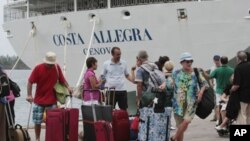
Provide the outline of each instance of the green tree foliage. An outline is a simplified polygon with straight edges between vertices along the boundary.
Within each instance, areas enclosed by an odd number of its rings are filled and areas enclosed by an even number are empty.
[[[0,56],[0,65],[5,69],[12,69],[18,58],[17,56],[11,56],[8,55],[4,56]],[[15,69],[31,69],[21,60],[20,60],[17,65]]]

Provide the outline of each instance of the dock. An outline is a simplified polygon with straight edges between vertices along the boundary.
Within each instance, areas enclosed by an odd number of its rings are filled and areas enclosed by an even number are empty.
[[[228,141],[229,139],[229,137],[220,137],[217,133],[214,127],[215,127],[215,122],[211,122],[210,120],[212,117],[212,113],[209,117],[204,120],[203,120],[196,116],[190,125],[185,133],[184,137],[184,141]],[[35,141],[35,136],[34,129],[29,129],[29,132],[31,137],[31,141]],[[45,141],[45,128],[43,128],[41,134],[41,141]],[[79,131],[83,131],[81,130],[83,129],[82,122],[79,122]],[[174,126],[175,124],[174,119],[172,118],[171,120],[173,124]],[[171,134],[174,134],[176,130],[171,130]],[[79,141],[81,141],[80,139]]]

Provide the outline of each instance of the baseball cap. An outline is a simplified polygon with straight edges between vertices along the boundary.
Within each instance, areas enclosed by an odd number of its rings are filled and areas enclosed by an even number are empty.
[[[218,55],[214,55],[213,60],[218,61],[219,61],[221,57]]]

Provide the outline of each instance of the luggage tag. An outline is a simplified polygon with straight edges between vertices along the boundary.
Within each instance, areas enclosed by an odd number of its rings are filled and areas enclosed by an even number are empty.
[[[154,105],[155,104],[158,104],[158,98],[155,97],[153,100]]]

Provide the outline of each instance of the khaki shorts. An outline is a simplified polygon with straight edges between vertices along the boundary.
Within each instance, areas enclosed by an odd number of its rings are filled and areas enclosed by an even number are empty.
[[[191,122],[195,115],[195,113],[191,115],[190,115],[186,112],[184,116],[183,117],[176,114],[174,114],[174,118],[176,122],[176,127],[177,127],[185,120]]]
[[[222,105],[221,103],[221,111],[225,111],[227,106],[227,103],[223,103]]]

